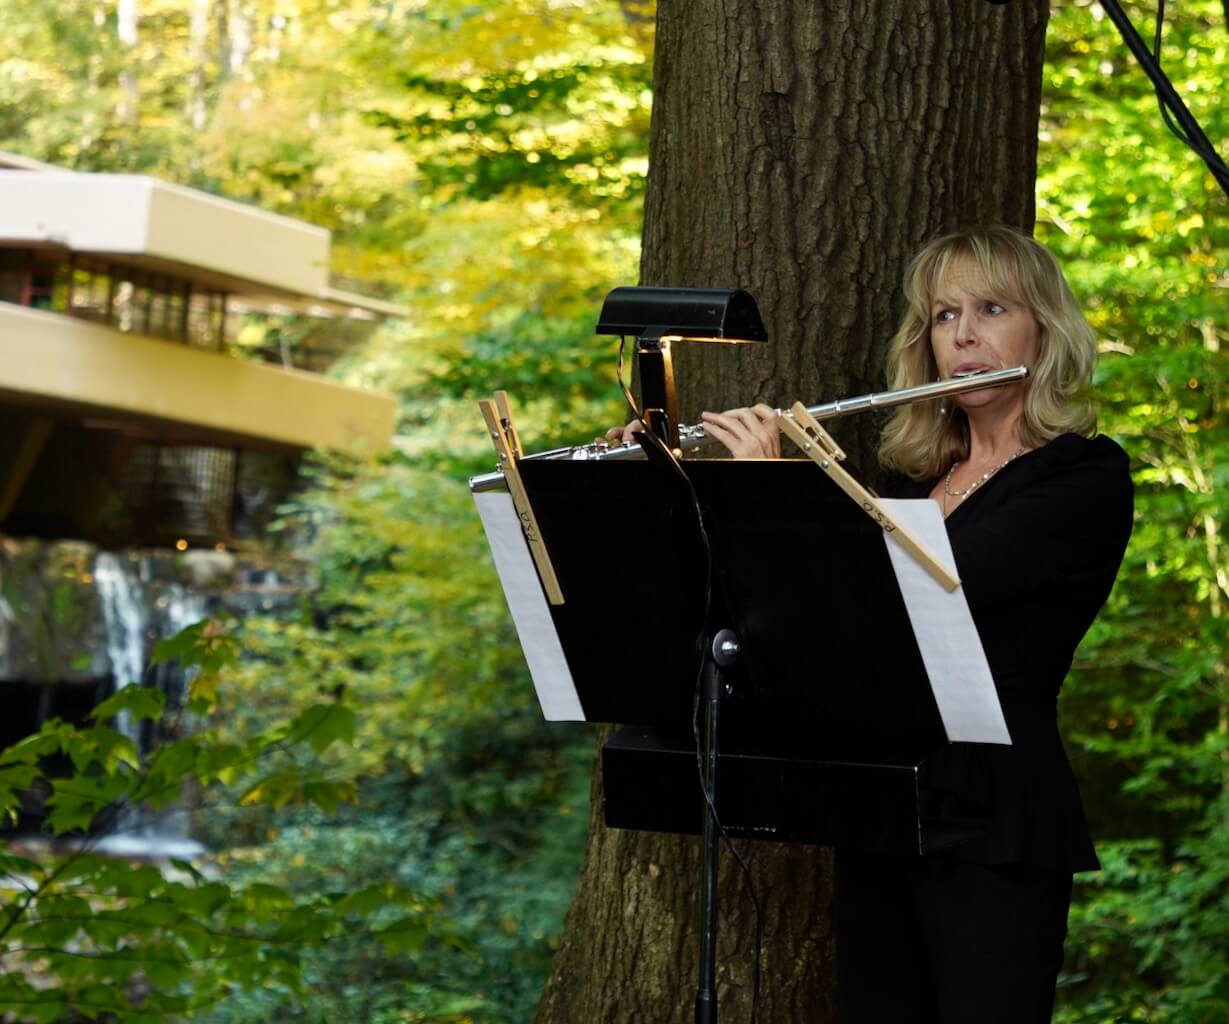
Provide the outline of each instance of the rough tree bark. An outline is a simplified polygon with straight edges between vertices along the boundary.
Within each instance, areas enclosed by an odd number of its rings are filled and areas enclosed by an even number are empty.
[[[675,348],[683,421],[693,422],[699,410],[765,401],[780,406],[800,398],[810,403],[883,388],[883,354],[902,307],[898,287],[907,258],[927,236],[960,223],[1000,222],[1031,229],[1046,6],[1041,0],[998,6],[973,0],[660,0],[641,283],[746,288],[756,297],[772,338],[768,346],[692,346]],[[594,815],[586,855],[561,945],[535,1016],[535,1024],[668,1023],[690,1021],[696,981],[698,840],[609,830],[602,825],[600,779],[594,780]],[[827,850],[751,843],[750,863],[763,910],[761,1022],[839,1021],[829,909],[831,876]],[[751,903],[731,857],[723,852],[719,957],[721,1019],[748,1020],[755,937]],[[870,467],[879,421],[856,417],[834,423],[834,432],[856,461]]]

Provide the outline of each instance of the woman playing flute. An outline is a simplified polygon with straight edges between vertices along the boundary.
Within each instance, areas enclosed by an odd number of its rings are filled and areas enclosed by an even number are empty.
[[[911,262],[903,285],[909,308],[888,352],[890,385],[899,388],[1023,364],[1031,370],[1027,381],[898,408],[884,430],[878,456],[889,472],[888,496],[932,499],[942,508],[964,591],[989,662],[1013,742],[1012,746],[948,745],[932,759],[928,784],[943,808],[961,814],[980,808],[990,821],[984,834],[941,853],[910,858],[837,849],[835,914],[841,998],[847,1024],[1041,1024],[1051,1017],[1057,975],[1062,964],[1073,873],[1099,868],[1075,780],[1059,737],[1055,702],[1076,648],[1108,596],[1132,528],[1133,503],[1127,456],[1111,439],[1096,434],[1095,412],[1083,395],[1091,377],[1096,341],[1052,254],[1030,238],[996,226],[949,234],[926,245]],[[705,429],[737,458],[776,458],[780,453],[775,409],[761,405],[703,416]],[[621,441],[626,427],[607,435]]]

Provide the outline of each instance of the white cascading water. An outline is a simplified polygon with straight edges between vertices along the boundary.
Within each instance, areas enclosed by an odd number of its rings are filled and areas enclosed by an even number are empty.
[[[170,589],[170,597],[165,617],[167,629],[165,635],[171,635],[189,626],[199,623],[206,617],[207,599],[205,595],[189,591],[180,584],[174,584]]]
[[[177,583],[165,584],[152,609],[145,603],[146,586],[152,576],[148,558],[126,564],[113,553],[99,552],[95,563],[94,576],[100,602],[115,691],[144,682],[147,656],[154,638],[169,637],[205,618],[208,600]],[[202,846],[186,834],[184,810],[173,807],[154,817],[146,809],[129,807],[118,820],[119,831],[100,837],[95,848],[115,855],[141,859],[169,857],[191,859],[204,851]],[[139,725],[125,712],[116,717],[116,728],[142,750]]]
[[[106,647],[116,691],[141,682],[144,676],[147,638],[150,618],[139,583],[126,572],[119,558],[111,552],[98,552],[94,568],[94,578],[99,596],[105,631]],[[117,716],[116,728],[139,747],[138,726],[126,712]]]
[[[160,638],[171,637],[188,627],[197,624],[207,617],[208,600],[206,596],[189,590],[180,583],[170,583],[160,597],[156,599],[158,634]],[[181,687],[185,687],[190,680],[190,676],[185,676],[181,681]]]

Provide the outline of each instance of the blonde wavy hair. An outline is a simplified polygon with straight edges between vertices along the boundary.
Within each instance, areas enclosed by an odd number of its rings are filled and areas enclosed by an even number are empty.
[[[903,281],[908,310],[888,352],[889,384],[893,390],[935,381],[938,373],[930,342],[931,309],[953,263],[969,259],[978,268],[992,295],[1023,304],[1030,310],[1039,328],[1038,358],[1026,382],[1021,444],[1036,448],[1064,433],[1095,434],[1097,416],[1085,393],[1095,363],[1096,339],[1052,254],[1044,246],[1012,229],[996,226],[956,231],[928,242],[911,261]],[[925,401],[899,407],[885,427],[879,449],[880,463],[919,481],[933,479],[968,455],[969,437],[966,415],[954,402]]]

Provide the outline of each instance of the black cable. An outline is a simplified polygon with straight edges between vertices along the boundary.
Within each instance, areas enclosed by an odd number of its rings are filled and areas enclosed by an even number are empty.
[[[721,820],[704,780],[703,743],[700,735],[699,714],[706,659],[711,652],[705,652],[701,656],[693,691],[692,728],[696,751],[696,763],[700,789],[719,835],[741,870],[752,902],[755,922],[755,945],[750,1023],[757,1022],[761,975],[763,920],[762,908],[749,865],[736,846]],[[703,611],[700,633],[700,644],[702,652],[710,634],[713,584],[713,563],[712,548],[703,513],[694,484],[672,451],[654,435],[645,430],[645,436],[652,439],[648,442],[668,457],[670,464],[684,483],[695,515],[704,554],[705,576]]]
[[[685,486],[695,516],[704,556],[704,593],[702,617],[698,647],[702,650],[693,692],[692,728],[696,751],[696,762],[700,787],[707,808],[712,817],[720,837],[742,871],[753,906],[755,925],[755,943],[750,1024],[757,1024],[761,975],[763,918],[760,900],[749,865],[736,847],[721,820],[704,780],[703,756],[699,725],[699,713],[706,659],[710,654],[704,649],[710,633],[713,584],[713,561],[712,548],[701,505],[693,482],[684,470],[678,458],[660,438],[646,428],[642,432],[641,444],[647,444],[664,457]],[[642,420],[642,415],[623,379],[623,357],[625,337],[620,342],[617,372],[619,383],[636,418]]]
[[[1148,48],[1121,7],[1117,0],[1099,0],[1102,8],[1117,27],[1124,41],[1153,83],[1162,107],[1163,117],[1170,113],[1179,126],[1174,133],[1203,160],[1219,185],[1229,196],[1229,169],[1224,162],[1163,71],[1157,59]]]
[[[1198,152],[1198,148],[1188,135],[1175,121],[1167,106],[1159,89],[1156,92],[1159,110],[1163,121],[1170,132],[1185,145]],[[1162,36],[1165,12],[1165,0],[1158,0],[1157,14],[1152,54],[1156,62],[1157,67],[1163,71],[1161,56],[1162,44]]]
[[[624,360],[624,353],[627,337],[621,336],[618,350],[616,371],[617,381],[633,414],[633,418],[643,422],[643,416],[630,389],[625,382],[623,374]]]

